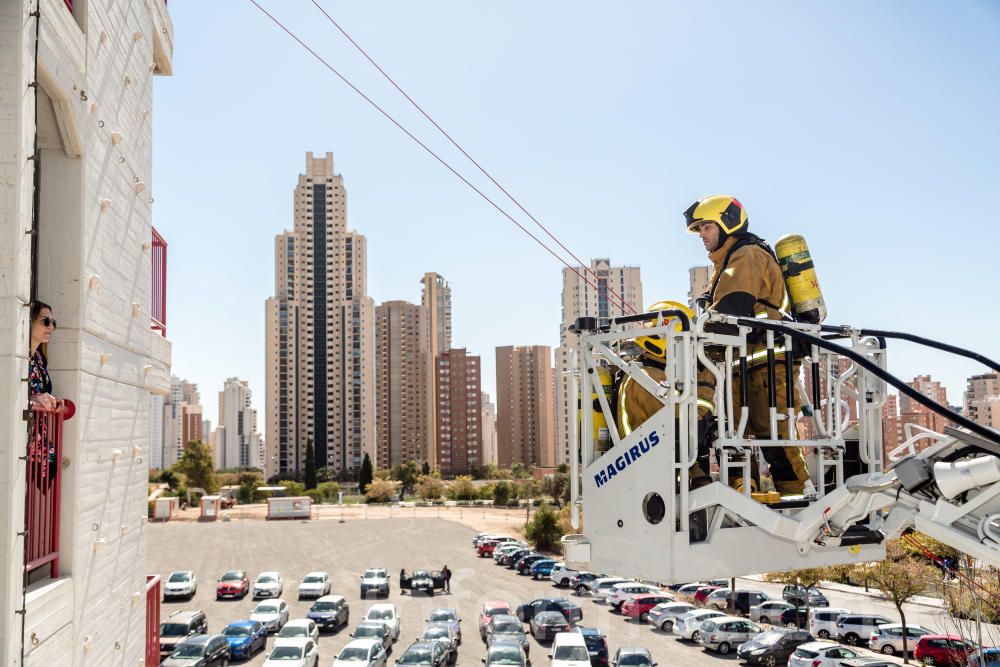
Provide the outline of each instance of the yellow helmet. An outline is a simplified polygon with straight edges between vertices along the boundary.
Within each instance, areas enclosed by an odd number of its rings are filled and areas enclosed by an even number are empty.
[[[644,356],[660,361],[665,361],[666,343],[665,338],[660,335],[640,335],[635,338],[636,343],[641,349]],[[694,318],[694,312],[685,304],[664,299],[653,304],[646,311],[651,313],[674,309],[680,310],[688,316],[689,320]],[[666,317],[662,324],[667,325],[674,321],[674,331],[682,331],[679,319],[675,317]],[[648,327],[656,326],[655,321],[646,322],[643,326]]]
[[[697,233],[697,226],[701,223],[707,221],[717,223],[727,236],[747,227],[748,221],[748,215],[740,202],[736,198],[726,195],[713,195],[701,199],[690,206],[684,213],[688,232]]]

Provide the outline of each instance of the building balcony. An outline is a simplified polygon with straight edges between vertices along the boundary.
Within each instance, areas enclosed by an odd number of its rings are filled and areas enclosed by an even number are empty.
[[[26,460],[25,547],[25,570],[29,573],[47,566],[53,579],[58,578],[62,456],[63,448],[63,422],[72,417],[75,408],[71,402],[65,401],[56,409],[46,409],[36,406],[32,408],[32,416]]]
[[[167,243],[159,233],[153,227],[151,246],[152,278],[151,297],[151,329],[161,334],[161,336],[166,337],[166,297],[167,275]]]

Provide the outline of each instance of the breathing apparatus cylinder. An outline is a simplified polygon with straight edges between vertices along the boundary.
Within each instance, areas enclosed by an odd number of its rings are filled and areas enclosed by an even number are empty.
[[[804,237],[797,234],[788,234],[780,238],[775,245],[775,251],[792,304],[793,316],[796,321],[814,324],[818,324],[825,320],[827,311],[812,259]]]
[[[599,456],[610,449],[612,444],[607,420],[601,408],[597,391],[598,387],[603,391],[609,407],[613,407],[613,374],[607,367],[595,367],[594,372],[594,390],[591,397],[590,408],[592,410],[593,444],[595,456]],[[582,423],[582,415],[578,414],[578,425]]]

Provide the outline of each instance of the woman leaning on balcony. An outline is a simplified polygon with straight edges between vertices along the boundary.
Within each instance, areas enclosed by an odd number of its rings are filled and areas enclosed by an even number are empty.
[[[59,407],[61,402],[52,395],[52,383],[47,370],[47,345],[56,326],[51,307],[41,301],[34,301],[31,306],[30,314],[31,320],[30,336],[31,352],[28,369],[29,390],[31,406],[36,409],[53,410]],[[38,422],[38,431],[29,446],[29,462],[38,464],[48,459],[48,465],[43,465],[34,478],[39,482],[51,482],[54,478],[56,470],[56,458],[55,443],[48,432],[48,421],[41,418]]]

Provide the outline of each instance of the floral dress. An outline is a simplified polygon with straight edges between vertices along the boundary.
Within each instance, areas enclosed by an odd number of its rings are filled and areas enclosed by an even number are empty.
[[[37,483],[49,483],[54,477],[56,470],[56,454],[54,442],[49,436],[49,420],[43,417],[36,421],[36,428],[32,440],[29,444],[28,459],[29,463],[36,467],[34,478]],[[39,394],[52,393],[52,383],[47,370],[47,360],[40,345],[29,361],[28,376],[30,396],[34,396]],[[47,460],[48,466],[42,463]]]

